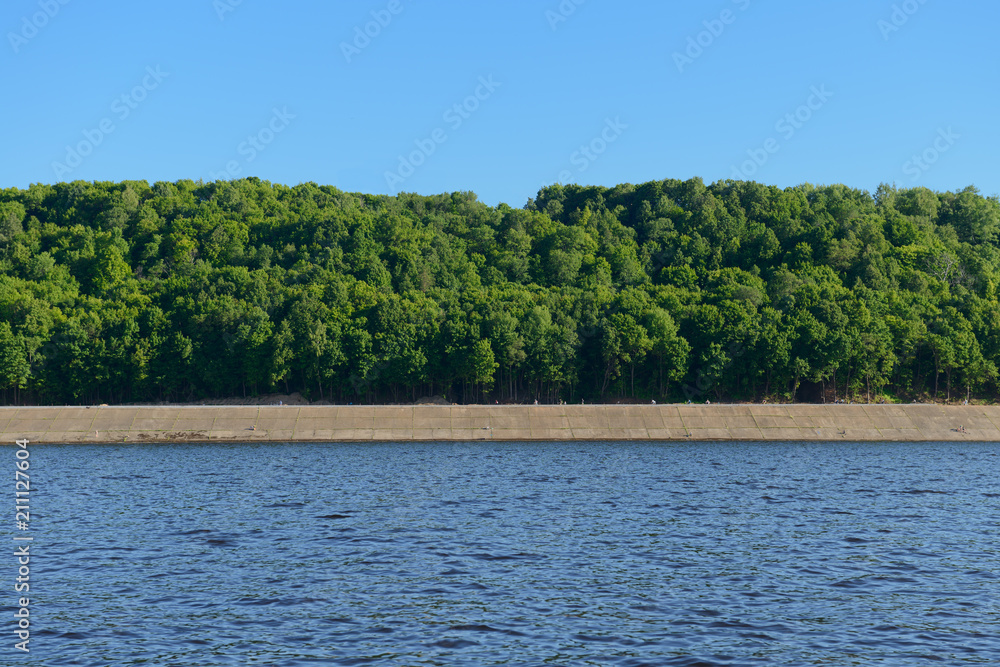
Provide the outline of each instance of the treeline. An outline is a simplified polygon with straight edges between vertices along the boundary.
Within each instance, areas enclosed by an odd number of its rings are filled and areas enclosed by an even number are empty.
[[[1000,357],[1000,202],[973,189],[946,193],[882,186],[873,194],[841,186],[778,188],[751,182],[663,181],[613,187],[549,186],[522,208],[485,206],[472,194],[370,196],[307,183],[292,188],[252,178],[229,182],[78,182],[0,190],[0,389],[6,403],[78,403],[183,400],[299,391],[313,400],[396,403],[441,393],[456,401],[669,400],[791,398],[804,388],[821,389],[829,400],[893,395],[949,398],[995,395]]]

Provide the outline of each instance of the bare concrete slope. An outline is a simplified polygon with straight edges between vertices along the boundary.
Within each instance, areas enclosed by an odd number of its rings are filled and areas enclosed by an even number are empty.
[[[1000,440],[1000,406],[880,405],[795,405],[683,405],[389,406],[64,407],[0,408],[0,427],[5,443],[24,438],[36,443],[94,443],[239,441],[524,440],[855,440],[883,441]]]

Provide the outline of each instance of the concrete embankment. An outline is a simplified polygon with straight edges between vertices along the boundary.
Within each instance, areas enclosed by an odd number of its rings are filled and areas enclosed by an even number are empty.
[[[60,407],[0,408],[3,443],[25,438],[34,443],[93,443],[259,441],[289,442],[293,441],[572,440],[799,440],[930,441],[951,440],[1000,441],[1000,406],[878,405],[742,405],[563,405],[509,406],[280,406]]]

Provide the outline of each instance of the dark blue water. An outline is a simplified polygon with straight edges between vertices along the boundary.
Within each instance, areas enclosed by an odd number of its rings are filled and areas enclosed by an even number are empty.
[[[3,646],[4,664],[85,665],[908,665],[1000,664],[1000,449],[996,444],[749,443],[492,443],[228,445],[33,446],[32,654],[25,660]]]

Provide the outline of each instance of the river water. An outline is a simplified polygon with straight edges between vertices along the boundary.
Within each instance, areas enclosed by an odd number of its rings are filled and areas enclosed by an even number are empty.
[[[121,445],[30,446],[32,483],[31,657],[16,655],[12,630],[2,652],[5,664],[205,666],[224,665],[915,665],[1000,664],[1000,447],[981,443],[476,443]]]

